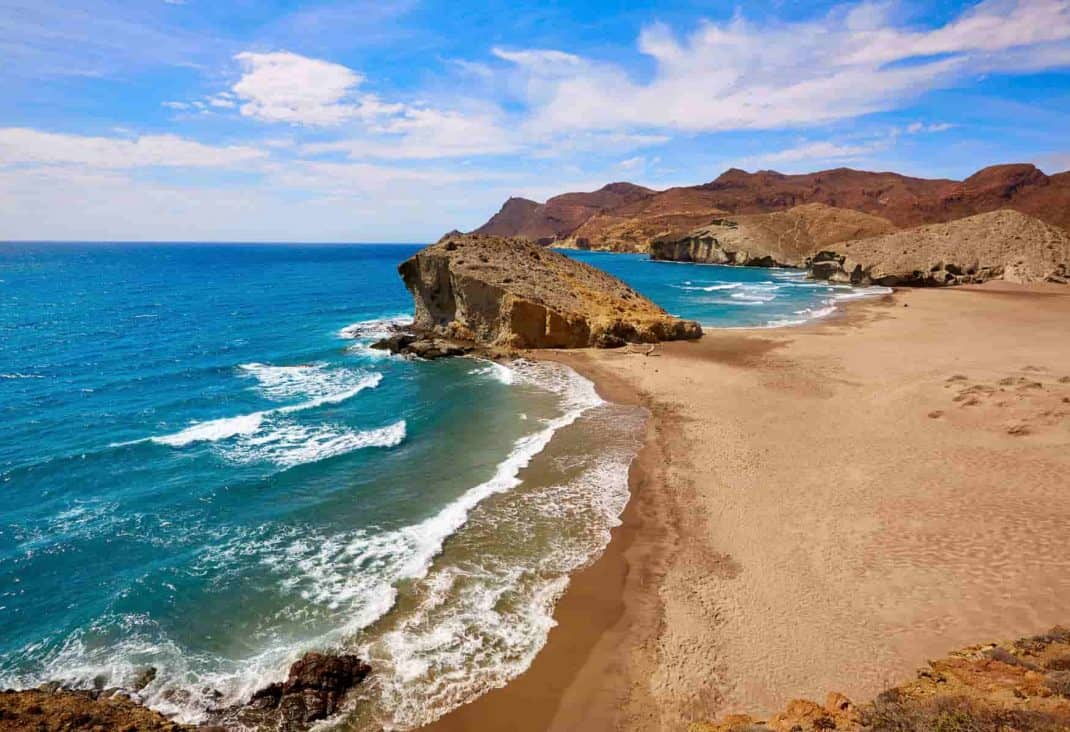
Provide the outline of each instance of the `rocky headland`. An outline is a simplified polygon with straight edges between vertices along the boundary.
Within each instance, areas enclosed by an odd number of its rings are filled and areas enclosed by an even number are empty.
[[[199,725],[180,724],[143,705],[137,699],[138,692],[155,678],[155,669],[146,669],[130,689],[69,689],[51,682],[37,689],[0,691],[0,732],[71,732],[86,730],[97,732],[224,732],[228,730],[270,730],[274,732],[303,732],[340,712],[349,695],[360,685],[371,671],[371,667],[354,655],[309,652],[291,666],[286,681],[271,684],[255,692],[249,701],[208,711],[209,722]]]
[[[623,282],[595,268],[523,239],[451,233],[399,265],[399,273],[415,300],[414,326],[377,344],[381,348],[423,356],[456,355],[474,350],[500,352],[537,348],[619,347],[627,343],[652,343],[665,340],[695,339],[701,336],[701,327],[696,323],[675,318]]]

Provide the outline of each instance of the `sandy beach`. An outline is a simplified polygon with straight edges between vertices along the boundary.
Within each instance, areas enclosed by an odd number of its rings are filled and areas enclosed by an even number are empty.
[[[795,697],[821,698],[833,689],[860,701],[911,675],[925,660],[966,644],[1027,634],[1070,621],[1070,503],[1064,495],[1070,483],[1070,294],[1065,287],[992,284],[979,287],[906,291],[851,305],[846,313],[787,330],[711,331],[698,342],[660,345],[651,357],[619,350],[547,353],[594,379],[605,399],[645,405],[651,412],[646,443],[632,470],[632,499],[605,555],[575,577],[555,613],[559,623],[532,667],[513,683],[447,715],[432,730],[671,730],[738,710],[767,715]]]

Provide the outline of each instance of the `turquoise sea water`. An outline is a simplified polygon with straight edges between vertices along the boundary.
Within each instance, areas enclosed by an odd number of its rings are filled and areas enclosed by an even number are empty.
[[[466,359],[416,363],[367,349],[388,322],[410,316],[412,303],[396,275],[396,265],[418,248],[410,245],[282,246],[0,244],[0,687],[29,687],[52,679],[78,686],[129,686],[138,671],[154,666],[157,677],[139,696],[153,706],[191,721],[284,675],[288,665],[307,649],[346,646],[371,659],[378,679],[360,713],[368,725],[416,726],[520,673],[545,641],[554,604],[572,571],[601,551],[627,499],[626,469],[637,447],[643,414],[599,400],[590,383],[560,366],[522,363],[509,367]],[[620,276],[676,314],[724,327],[805,320],[855,292],[804,281],[794,272],[651,263],[638,256],[577,253],[577,257]]]

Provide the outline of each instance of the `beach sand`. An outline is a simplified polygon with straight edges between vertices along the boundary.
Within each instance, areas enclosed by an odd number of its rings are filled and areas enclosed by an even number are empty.
[[[900,291],[883,299],[853,303],[846,314],[790,329],[709,332],[700,342],[660,345],[651,357],[619,350],[547,353],[594,379],[605,399],[645,405],[651,412],[646,443],[632,470],[632,499],[605,555],[576,575],[560,604],[548,643],[525,675],[432,724],[435,730],[675,730],[734,711],[768,715],[796,696],[821,699],[832,689],[863,701],[895,682],[908,679],[928,659],[968,644],[1034,633],[1070,620],[1070,371],[1070,292],[1066,287],[992,284],[979,287]]]

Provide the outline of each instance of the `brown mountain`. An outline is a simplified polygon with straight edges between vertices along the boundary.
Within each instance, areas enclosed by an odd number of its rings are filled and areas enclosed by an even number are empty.
[[[787,175],[772,171],[747,172],[732,168],[713,181],[699,186],[674,188],[659,192],[618,182],[593,193],[564,194],[540,204],[522,199],[512,199],[477,232],[519,237],[544,243],[562,241],[567,245],[595,248],[644,249],[655,237],[704,225],[726,214],[759,214],[785,210],[812,202],[877,215],[902,228],[948,221],[1003,208],[1014,209],[1070,231],[1070,171],[1049,176],[1030,164],[1011,164],[988,167],[962,181],[915,178],[889,172],[869,172],[842,168],[807,174]]]
[[[569,235],[587,220],[601,212],[614,210],[624,205],[648,198],[657,192],[650,189],[624,182],[610,183],[597,191],[586,193],[568,193],[551,198],[542,204],[523,198],[510,198],[490,220],[472,233],[499,236],[517,237],[541,243],[549,243]]]

